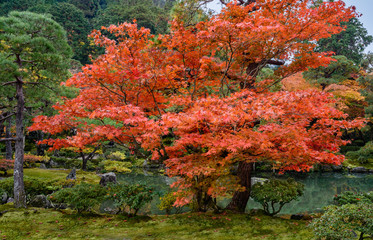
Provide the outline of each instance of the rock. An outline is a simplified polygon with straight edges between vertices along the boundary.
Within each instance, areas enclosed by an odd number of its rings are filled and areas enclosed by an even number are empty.
[[[343,170],[343,166],[341,165],[333,165],[332,167],[333,171],[337,171],[335,172],[342,171]]]
[[[67,209],[68,206],[64,203],[60,203],[58,204],[53,204],[53,207],[56,209],[61,209],[59,210]]]
[[[369,169],[368,172],[372,174],[373,174],[373,169]]]
[[[1,204],[3,204],[7,203],[8,197],[7,193],[5,192],[4,191],[1,197]]]
[[[51,208],[52,208],[52,204],[47,198],[45,195],[39,195],[35,196],[30,202],[29,205],[34,207]]]
[[[58,167],[58,163],[53,161],[54,160],[50,160],[49,163],[50,167],[55,168],[53,167]]]
[[[107,173],[101,175],[100,185],[105,186],[109,183],[111,182],[113,183],[117,183],[117,181],[116,174],[112,172]]]
[[[294,214],[292,215],[291,215],[290,219],[295,220],[302,220],[304,216],[303,214]]]
[[[66,178],[66,180],[76,180],[76,171],[75,166],[70,172]]]
[[[352,168],[350,171],[350,172],[355,173],[366,173],[367,171],[367,169],[363,167],[354,167],[356,168]]]
[[[265,178],[253,177],[251,179],[251,185],[253,185],[257,183],[262,183],[268,180],[268,179]]]
[[[14,199],[12,198],[8,198],[6,203],[13,203],[14,201]]]
[[[324,172],[332,172],[333,170],[332,166],[328,165],[322,165],[321,167],[321,171]]]
[[[46,165],[43,163],[41,163],[39,167],[41,169],[47,169]]]
[[[143,168],[146,168],[148,164],[148,163],[147,159],[145,159],[142,165]]]
[[[305,214],[302,219],[305,220],[312,220],[313,218],[313,216],[308,214]]]

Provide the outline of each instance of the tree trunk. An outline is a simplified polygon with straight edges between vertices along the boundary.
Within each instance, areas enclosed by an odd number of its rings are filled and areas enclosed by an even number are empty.
[[[44,154],[44,144],[37,144],[37,155],[39,156],[43,156]],[[38,140],[40,141],[44,140],[44,133],[41,131],[40,130],[37,134],[38,136]]]
[[[251,188],[251,175],[253,167],[253,163],[241,162],[240,162],[238,167],[238,171],[237,176],[239,177],[241,186],[245,187],[245,191],[241,191],[241,192],[237,191],[235,192],[233,197],[231,201],[227,207],[227,209],[240,212],[244,212],[248,201],[250,196]]]
[[[227,209],[235,211],[244,212],[248,201],[250,197],[251,187],[251,175],[253,168],[253,163],[248,163],[244,161],[239,163],[237,174],[240,182],[239,182],[241,186],[245,187],[245,191],[242,192],[236,191],[231,201],[227,207]],[[250,89],[254,88],[255,80],[257,75],[261,69],[265,66],[265,62],[270,62],[268,61],[263,61],[259,63],[252,62],[248,65],[246,69],[246,73],[252,78],[247,81],[240,82],[240,89]]]
[[[81,152],[82,162],[82,170],[85,171],[87,170],[87,164],[88,158],[85,158],[84,154],[85,153]]]
[[[364,238],[364,232],[361,232],[359,238],[359,240],[363,240]]]
[[[13,159],[12,142],[13,141],[6,141],[6,159]],[[12,125],[11,121],[11,117],[10,117],[7,119],[6,132],[5,134],[6,138],[10,138],[12,137],[11,134],[11,125]]]
[[[21,79],[16,79],[18,80],[16,84],[17,100],[16,124],[16,134],[15,151],[14,174],[14,203],[15,207],[19,208],[21,207],[26,208],[26,197],[24,188],[23,173],[24,149],[24,128],[23,124],[24,114],[24,103],[25,105],[23,90],[23,85]]]

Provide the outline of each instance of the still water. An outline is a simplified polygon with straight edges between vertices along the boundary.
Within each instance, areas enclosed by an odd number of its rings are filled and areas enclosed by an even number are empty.
[[[291,176],[305,185],[304,195],[297,200],[285,205],[281,212],[282,214],[309,213],[320,211],[324,207],[331,204],[334,195],[347,191],[364,192],[373,191],[373,174],[359,174],[337,173],[321,173],[317,174],[308,174]],[[153,187],[160,192],[167,192],[171,183],[174,182],[174,179],[155,173],[144,172],[143,174],[135,174],[135,173],[120,175],[118,177],[118,181],[124,183],[135,183],[142,182]],[[159,197],[155,197],[155,199],[144,209],[142,211],[149,214],[165,214],[165,212],[159,210],[157,206],[160,202]],[[250,199],[247,206],[247,210],[261,207],[261,205]],[[229,203],[229,199],[221,199],[218,204],[223,207]],[[266,178],[271,177],[263,174],[255,176]],[[281,177],[284,178],[291,175]]]

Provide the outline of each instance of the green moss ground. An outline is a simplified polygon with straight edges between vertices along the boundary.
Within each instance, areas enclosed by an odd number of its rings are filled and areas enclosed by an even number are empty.
[[[0,216],[0,235],[1,239],[134,239],[189,239],[212,239],[216,240],[255,239],[271,239],[275,240],[286,239],[303,239],[301,240],[313,239],[312,231],[306,227],[307,222],[290,220],[259,215],[250,217],[246,214],[231,214],[193,213],[165,216],[151,216],[149,217],[141,216],[134,218],[127,218],[123,216],[101,215],[77,215],[73,212],[69,210],[61,211],[31,208],[24,210],[14,209],[10,204],[0,206],[0,212],[5,210],[9,211]]]
[[[42,180],[45,180],[49,182],[58,182],[62,181],[66,179],[66,177],[71,170],[46,169],[32,168],[25,168],[24,170],[24,174],[25,176],[38,178]],[[80,170],[77,170],[77,182],[82,182],[82,181],[90,183],[99,183],[100,179],[98,175],[93,172],[88,172]],[[8,175],[9,177],[13,175],[13,170],[9,170]]]

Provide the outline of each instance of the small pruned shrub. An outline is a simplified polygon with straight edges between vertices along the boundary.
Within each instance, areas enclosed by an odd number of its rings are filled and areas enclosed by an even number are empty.
[[[5,177],[6,174],[7,176],[7,171],[13,168],[14,164],[14,160],[2,159],[0,159],[0,171],[3,171]]]
[[[71,207],[71,208],[76,210],[80,213],[84,211],[92,211],[94,207],[98,206],[103,200],[106,193],[106,189],[100,185],[94,184],[81,183],[70,188],[64,188],[54,193],[50,196],[50,200],[55,203],[64,203]]]
[[[347,155],[347,157],[351,158],[361,164],[364,164],[373,163],[373,141],[371,141],[367,143],[357,151],[348,152],[346,155]]]
[[[153,198],[156,193],[155,193],[153,188],[143,184],[126,185],[124,184],[109,184],[107,190],[108,188],[108,193],[105,198],[107,200],[111,200],[114,202],[114,206],[120,210],[118,211],[126,214],[135,216],[142,207],[146,204],[152,201]]]
[[[290,178],[286,180],[271,179],[264,182],[259,182],[253,185],[251,195],[253,199],[261,204],[266,214],[273,216],[279,213],[285,204],[295,200],[303,194],[304,188],[304,184],[297,182],[293,179]]]
[[[126,173],[131,172],[130,167],[132,167],[132,164],[129,162],[116,161],[108,160],[104,160],[106,161],[102,161],[99,165],[103,170],[107,172],[111,172]]]
[[[166,214],[170,214],[173,209],[177,210],[176,211],[176,213],[180,213],[182,209],[182,207],[175,207],[174,205],[177,199],[177,192],[169,192],[164,195],[164,196],[160,198],[161,201],[158,207],[161,210],[165,210],[166,212]]]
[[[124,161],[126,158],[126,154],[122,152],[118,151],[114,152],[111,153],[111,154],[107,156],[108,159],[120,161]]]
[[[24,154],[24,167],[28,168],[31,167],[35,167],[37,162],[43,162],[44,158],[42,156],[38,156],[31,154]]]
[[[357,204],[363,202],[369,203],[373,204],[373,192],[363,193],[356,193],[348,191],[338,195],[335,195],[333,201],[334,199],[335,204],[341,206],[341,205],[350,204]]]
[[[25,176],[24,179],[25,192],[28,200],[37,195],[42,195],[40,194],[46,195],[51,194],[51,193],[59,188],[58,186],[55,186],[49,182],[38,179],[40,178],[29,177]],[[5,179],[0,181],[0,188],[5,190],[8,194],[9,196],[13,196],[13,185],[14,183],[13,178],[7,178]]]
[[[333,205],[326,208],[326,212],[318,219],[314,219],[310,226],[313,229],[317,239],[337,240],[344,239],[356,239],[356,234],[359,233],[360,234],[359,239],[371,239],[373,236],[373,204],[363,203],[359,203],[357,204],[345,204],[341,206],[335,206]]]
[[[7,198],[8,194],[5,190],[0,188],[0,204],[2,204],[6,203]],[[4,193],[6,197],[5,199],[4,198],[3,200]],[[3,201],[4,199],[5,201]]]

